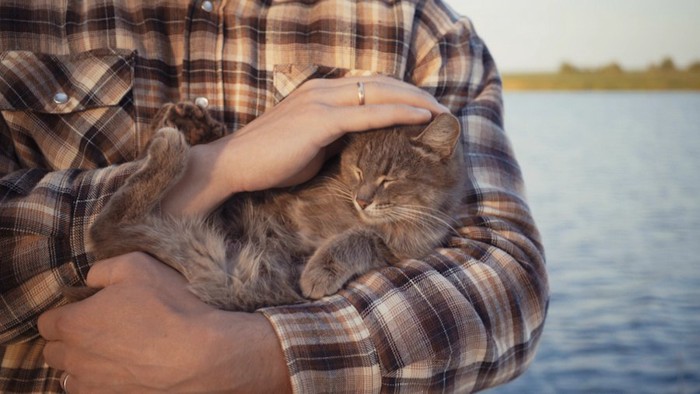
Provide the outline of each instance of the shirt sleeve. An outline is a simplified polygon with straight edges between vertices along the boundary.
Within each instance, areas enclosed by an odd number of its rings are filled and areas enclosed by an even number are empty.
[[[6,346],[38,336],[36,320],[41,312],[61,304],[60,287],[83,282],[89,267],[89,257],[85,250],[85,240],[86,230],[108,198],[134,169],[132,163],[93,170],[73,170],[51,171],[43,169],[21,169],[6,128],[0,119],[0,235],[0,346]]]
[[[549,294],[543,247],[525,198],[522,176],[503,128],[501,81],[492,58],[468,20],[462,18],[422,53],[416,48],[416,63],[409,76],[418,85],[433,93],[459,117],[463,130],[463,143],[469,188],[457,218],[459,236],[451,238],[449,245],[420,260],[411,260],[364,275],[336,295],[308,304],[268,308],[261,311],[273,325],[281,342],[295,392],[394,392],[439,391],[462,392],[475,391],[507,382],[522,373],[534,357],[545,319]]]

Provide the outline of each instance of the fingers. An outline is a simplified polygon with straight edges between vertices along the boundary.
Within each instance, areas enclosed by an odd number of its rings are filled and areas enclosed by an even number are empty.
[[[77,353],[71,350],[62,342],[54,341],[46,343],[43,352],[45,362],[53,368],[65,371],[60,378],[60,382],[61,386],[66,393],[95,392],[95,387],[91,386],[101,387],[104,391],[104,385],[99,383],[105,380],[108,380],[115,385],[124,380],[128,373],[126,368],[122,366],[117,366],[105,359],[95,354]]]
[[[67,370],[66,356],[65,358],[67,348],[64,342],[58,341],[50,341],[45,344],[43,351],[43,356],[46,363],[54,368],[61,370]]]
[[[146,277],[149,273],[152,266],[153,258],[143,253],[136,252],[126,254],[113,257],[103,260],[93,265],[90,269],[86,279],[86,283],[88,287],[97,288],[102,288],[128,280],[138,280]]]
[[[408,105],[429,110],[433,114],[438,114],[444,112],[449,112],[449,110],[438,102],[434,97],[427,92],[417,87],[388,78],[377,80],[363,81],[365,93],[365,105],[386,104],[401,104]],[[344,88],[349,91],[348,96],[351,104],[358,104],[357,84],[353,83],[349,88]]]
[[[92,266],[88,273],[86,283],[88,287],[99,289],[128,280],[147,280],[154,266],[151,262],[153,259],[144,253],[130,253],[106,259]],[[70,316],[75,316],[74,309],[79,307],[77,303],[73,303],[54,309],[45,312],[39,316],[37,324],[40,335],[48,341],[65,340],[66,334],[76,329],[70,325],[75,321]]]
[[[65,332],[70,332],[70,328],[66,326],[71,321],[64,316],[71,313],[76,304],[69,304],[58,308],[47,311],[40,315],[37,322],[38,330],[41,336],[48,341],[51,341],[60,339],[64,339],[65,335],[62,334]]]
[[[338,138],[345,133],[387,127],[399,124],[421,124],[429,122],[433,115],[450,111],[441,104],[429,93],[417,87],[390,77],[382,76],[373,77],[351,77],[332,79],[319,79],[308,81],[291,94],[286,100],[288,105],[301,104],[306,109],[314,108],[323,110],[312,116],[308,114],[303,115],[326,124],[324,133],[318,134],[318,146],[325,146]],[[363,95],[357,82],[362,82]]]
[[[341,107],[337,109],[338,113],[339,125],[343,133],[369,130],[387,127],[399,124],[421,124],[429,122],[432,116],[431,112],[423,108],[418,108],[403,104],[377,104],[372,106],[350,107]]]
[[[129,277],[139,277],[143,274],[140,267],[146,265],[143,260],[147,258],[145,254],[139,253],[130,253],[130,254],[118,256],[104,260],[92,266],[88,273],[86,281],[87,286],[91,288],[100,289],[116,283],[118,283]],[[38,329],[41,336],[48,341],[65,340],[67,335],[76,329],[72,324],[75,320],[70,318],[75,315],[74,309],[79,307],[79,303],[73,303],[49,310],[40,315],[37,322]]]
[[[99,288],[103,288],[108,286],[116,281],[114,277],[114,265],[109,263],[114,261],[114,258],[109,258],[93,265],[88,272],[86,280],[86,284],[88,287]]]
[[[317,79],[309,81],[298,88],[292,95],[309,94],[320,101],[331,105],[342,106],[359,106],[358,82],[362,82],[364,86],[364,101],[366,106],[381,104],[402,104],[427,109],[433,114],[437,114],[450,111],[441,104],[429,93],[417,87],[390,77],[382,76],[374,77],[351,77],[331,79]]]

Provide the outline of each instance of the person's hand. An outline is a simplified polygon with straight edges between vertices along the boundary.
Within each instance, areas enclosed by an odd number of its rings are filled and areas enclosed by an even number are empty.
[[[333,143],[346,133],[361,131],[401,124],[420,124],[429,122],[433,115],[448,111],[432,95],[414,86],[389,77],[378,76],[310,80],[293,92],[276,106],[235,133],[206,145],[196,146],[192,151],[188,173],[166,200],[163,206],[165,211],[174,213],[210,211],[234,192],[254,191],[299,184],[314,176],[331,153]],[[359,81],[364,85],[364,105],[359,105]]]
[[[273,391],[288,390],[289,379],[277,339],[265,318],[258,314],[223,312],[203,303],[187,290],[185,280],[172,269],[142,253],[132,253],[99,262],[90,270],[87,283],[91,287],[104,287],[97,294],[83,301],[46,312],[39,318],[39,332],[48,341],[44,351],[45,361],[52,367],[66,371],[66,390],[72,394],[84,392],[153,392],[196,391],[201,392],[246,390],[263,374],[263,383],[270,384]]]
[[[293,92],[277,106],[234,134],[230,140],[223,141],[232,152],[227,157],[239,170],[234,174],[231,182],[237,184],[236,189],[251,191],[294,185],[306,181],[316,174],[326,156],[325,149],[345,133],[367,130],[401,124],[419,124],[429,122],[433,114],[447,111],[430,94],[416,87],[389,77],[378,76],[310,80]],[[359,105],[358,81],[364,85],[365,105]]]

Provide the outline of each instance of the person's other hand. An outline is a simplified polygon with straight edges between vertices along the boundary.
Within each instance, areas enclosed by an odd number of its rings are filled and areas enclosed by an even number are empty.
[[[89,272],[87,284],[103,290],[85,300],[46,312],[39,319],[39,332],[48,341],[44,350],[45,361],[52,367],[66,371],[69,375],[66,381],[67,389],[71,394],[85,392],[114,392],[233,391],[253,382],[260,374],[268,374],[267,384],[283,384],[273,389],[284,391],[288,377],[277,339],[265,318],[258,314],[223,312],[203,303],[187,290],[185,280],[175,271],[145,254],[131,253],[97,263]],[[254,346],[269,346],[262,351]]]

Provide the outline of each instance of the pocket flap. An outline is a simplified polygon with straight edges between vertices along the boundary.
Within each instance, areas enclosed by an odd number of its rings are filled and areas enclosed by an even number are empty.
[[[124,96],[132,88],[134,61],[137,52],[133,50],[109,50],[105,49],[85,52],[77,55],[60,56],[36,53],[27,51],[7,51],[0,54],[0,110],[26,110],[49,113],[68,113],[92,108],[117,105]]]

